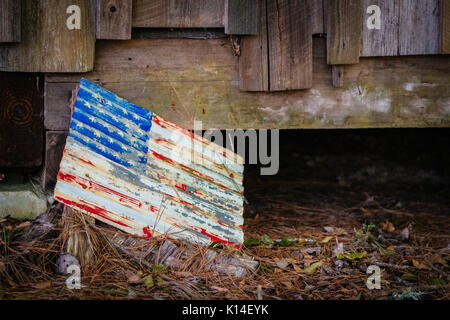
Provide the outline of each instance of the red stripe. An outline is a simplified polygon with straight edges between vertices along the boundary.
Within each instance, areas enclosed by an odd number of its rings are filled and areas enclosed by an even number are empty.
[[[55,199],[69,206],[75,207],[88,212],[92,214],[97,215],[114,223],[122,226],[131,228],[131,227],[119,221],[113,219],[108,215],[115,214],[102,208],[88,203],[80,199],[80,203],[62,198],[55,195]]]

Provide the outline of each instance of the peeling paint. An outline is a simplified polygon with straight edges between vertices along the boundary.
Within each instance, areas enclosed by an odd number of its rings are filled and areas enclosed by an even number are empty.
[[[215,240],[238,247],[243,244],[243,175],[243,159],[234,153],[166,120],[147,110],[132,104],[95,84],[82,78],[76,101],[55,190],[55,199],[127,232],[142,236],[165,234],[172,238],[206,245]]]

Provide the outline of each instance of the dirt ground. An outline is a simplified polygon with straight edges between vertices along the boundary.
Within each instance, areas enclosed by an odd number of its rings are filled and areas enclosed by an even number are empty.
[[[135,260],[115,249],[103,234],[116,232],[99,225],[95,228],[80,218],[74,228],[89,236],[94,258],[81,271],[81,282],[84,287],[79,290],[69,290],[64,283],[68,276],[55,273],[55,264],[67,241],[60,208],[56,207],[50,230],[32,242],[19,241],[29,224],[9,219],[0,220],[0,298],[5,299],[290,299],[414,299],[449,299],[450,228],[450,181],[449,130],[428,130],[288,131],[280,135],[280,173],[271,177],[259,176],[259,166],[247,166],[245,178],[245,193],[249,203],[245,209],[244,233],[246,241],[242,252],[259,262],[257,269],[238,279],[209,269],[202,261],[206,248],[195,248],[197,260],[189,262],[178,268],[170,268]],[[380,289],[367,289],[368,270],[369,266],[379,266],[381,273]],[[209,249],[224,255],[236,254],[235,250],[218,247]],[[144,248],[160,243],[163,239],[148,239],[144,244]]]

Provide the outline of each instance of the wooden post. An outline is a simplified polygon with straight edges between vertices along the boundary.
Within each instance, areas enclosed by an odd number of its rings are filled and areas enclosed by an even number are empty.
[[[332,83],[334,88],[343,87],[344,85],[344,66],[342,65],[332,65]]]
[[[64,147],[68,132],[66,131],[47,131],[46,133],[45,156],[45,160],[41,178],[42,182],[42,187],[44,191],[53,191],[56,183],[57,177],[59,171],[59,167],[63,154]]]

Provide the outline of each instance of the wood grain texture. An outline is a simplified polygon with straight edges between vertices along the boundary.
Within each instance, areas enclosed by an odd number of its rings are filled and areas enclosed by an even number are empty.
[[[314,72],[313,87],[309,90],[263,93],[239,91],[239,63],[232,53],[228,39],[197,40],[193,39],[135,39],[128,41],[97,41],[96,70],[82,75],[127,99],[187,128],[193,129],[194,119],[202,121],[204,130],[210,129],[251,128],[257,129],[332,128],[427,127],[450,127],[450,55],[377,58],[363,58],[358,65],[346,65],[344,86],[338,89],[332,87],[331,67],[327,65],[325,39],[314,37]],[[47,77],[46,82],[78,82],[80,74],[54,74]]]
[[[43,75],[11,73],[0,73],[0,167],[33,167],[41,165],[42,161],[43,141]]]
[[[340,65],[333,65],[332,68],[332,79],[333,87],[337,88],[345,86],[344,85],[344,66]]]
[[[259,31],[259,0],[248,0],[244,1],[240,0],[225,0],[224,24],[225,28],[225,33],[235,35],[257,35]]]
[[[45,129],[55,131],[68,130],[70,119],[70,99],[72,95],[72,90],[76,87],[77,83],[52,83],[45,81],[45,95],[44,99],[45,103],[44,114],[44,121]]]
[[[17,0],[0,0],[0,43],[13,42],[20,42],[21,38],[21,2]]]
[[[68,132],[66,131],[47,131],[45,137],[45,157],[43,169],[41,179],[42,187],[44,191],[53,191],[55,186],[59,169]]]
[[[327,1],[327,38],[328,64],[355,64],[359,62],[362,33],[362,0],[335,0],[331,1]]]
[[[324,1],[322,0],[309,0],[307,1],[308,7],[308,12],[310,13],[311,17],[311,30],[313,34],[322,34],[327,32],[325,32],[324,23],[324,7],[323,5]]]
[[[96,39],[125,40],[131,39],[132,21],[132,0],[97,0],[96,13]]]
[[[20,43],[0,45],[0,71],[39,72],[86,72],[93,69],[95,38],[95,34],[92,8],[90,1],[80,0],[22,0],[22,35]],[[78,5],[81,12],[81,30],[69,30],[66,26],[66,22],[70,15],[65,12],[70,5]]]
[[[269,62],[269,91],[276,91],[302,89],[310,88],[312,85],[312,37],[311,20],[306,0],[297,1],[291,0],[267,0],[268,24]]]
[[[440,0],[429,0],[425,1],[421,0],[400,0],[400,17],[399,40],[399,55],[411,55],[434,54],[439,53],[440,33]]]
[[[382,56],[396,56],[399,52],[399,32],[400,10],[400,1],[398,0],[389,1],[381,0],[363,0],[363,31],[362,35],[363,41],[361,56],[365,57]],[[381,10],[381,29],[369,29],[367,25],[367,21],[373,14],[373,12],[367,14],[367,8],[372,5],[377,5]]]
[[[199,28],[224,27],[223,16],[224,18],[224,0],[133,0],[133,18],[132,23],[133,27],[173,28]]]
[[[259,34],[254,36],[246,36],[241,38],[241,54],[239,58],[239,86],[242,91],[269,91],[268,54],[267,33],[266,0],[259,0],[259,19]]]
[[[441,0],[441,41],[440,46],[441,44],[441,48],[440,52],[443,54],[450,54],[450,0]]]

